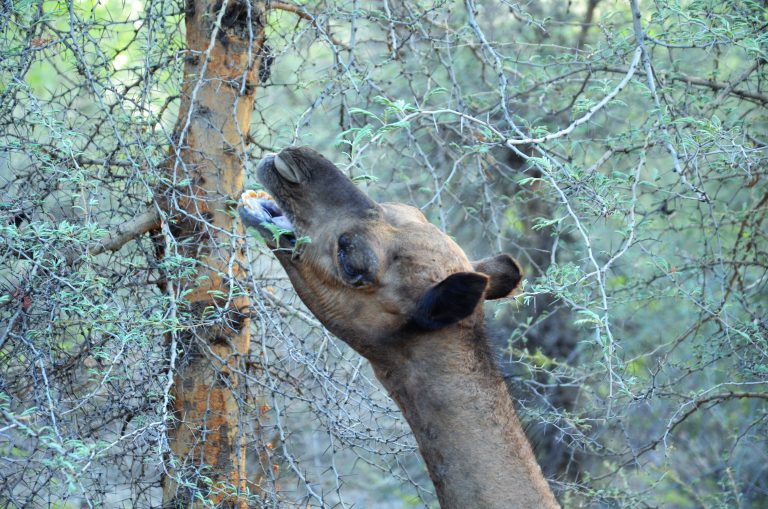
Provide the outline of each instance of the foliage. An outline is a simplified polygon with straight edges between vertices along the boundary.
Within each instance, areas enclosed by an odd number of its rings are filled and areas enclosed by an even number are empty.
[[[759,1],[536,2],[442,1],[365,2],[349,1],[273,3],[265,15],[272,74],[262,85],[250,129],[246,166],[250,175],[262,154],[295,142],[319,148],[376,198],[412,203],[478,258],[500,249],[514,253],[527,268],[527,283],[522,296],[489,307],[499,339],[499,358],[545,468],[566,507],[764,507],[768,502],[765,470],[768,432],[768,242],[768,114],[768,8]],[[185,57],[182,2],[21,0],[0,6],[0,506],[157,506],[163,470],[170,466],[168,438],[175,352],[165,343],[165,333],[199,327],[183,304],[184,283],[197,277],[200,262],[178,254],[167,203],[168,165],[176,156],[174,136]],[[405,422],[359,358],[321,328],[301,306],[263,245],[250,243],[248,289],[253,301],[253,341],[244,385],[238,388],[248,446],[253,506],[277,507],[436,505]],[[116,228],[147,210],[156,210],[164,220],[161,230],[132,238],[117,251],[93,251]],[[202,498],[207,488],[203,464],[198,485]]]

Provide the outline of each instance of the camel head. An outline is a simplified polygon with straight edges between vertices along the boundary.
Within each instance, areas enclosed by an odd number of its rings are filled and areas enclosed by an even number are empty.
[[[327,328],[365,356],[374,359],[388,348],[407,338],[455,327],[473,327],[482,321],[481,301],[505,297],[516,288],[521,278],[521,268],[511,256],[503,254],[472,263],[457,244],[427,220],[417,208],[397,203],[377,203],[360,190],[334,164],[312,149],[291,147],[262,159],[257,169],[259,179],[272,196],[246,191],[238,210],[244,223],[258,230],[283,266],[301,299]]]

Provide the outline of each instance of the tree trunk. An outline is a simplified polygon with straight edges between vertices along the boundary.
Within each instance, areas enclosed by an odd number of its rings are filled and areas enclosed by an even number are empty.
[[[242,232],[233,212],[244,185],[245,149],[258,78],[259,58],[264,36],[262,12],[247,0],[186,0],[186,33],[188,52],[185,60],[179,117],[175,130],[169,173],[172,183],[166,195],[170,229],[176,239],[178,254],[196,260],[196,274],[178,283],[186,293],[184,307],[180,312],[186,326],[174,343],[178,355],[174,388],[174,429],[170,438],[172,455],[169,475],[164,479],[164,507],[203,507],[207,502],[245,509],[247,492],[245,465],[245,428],[236,393],[249,349],[250,337],[249,303],[247,293],[237,284],[245,268]]]

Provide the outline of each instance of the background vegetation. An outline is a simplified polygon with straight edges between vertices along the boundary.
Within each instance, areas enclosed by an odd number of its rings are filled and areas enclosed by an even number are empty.
[[[250,3],[212,1],[200,16],[212,27],[205,40],[223,46],[236,30],[246,30],[248,68],[260,67],[254,109],[235,152],[252,188],[259,187],[252,173],[262,154],[292,144],[311,145],[335,161],[375,198],[416,204],[476,259],[496,251],[510,251],[526,266],[527,280],[521,296],[488,306],[501,363],[546,473],[565,507],[766,507],[768,503],[768,177],[768,9],[764,1],[586,0],[563,2],[360,0]],[[213,227],[209,216],[185,205],[186,173],[168,173],[185,158],[179,130],[189,95],[181,86],[196,87],[184,65],[211,55],[188,49],[185,21],[194,5],[174,0],[4,0],[0,10],[0,507],[160,507],[163,482],[173,478],[189,504],[215,505],[220,484],[211,457],[180,458],[172,434],[186,423],[173,404],[180,374],[196,358],[215,370],[228,365],[198,331],[220,322],[216,305],[196,315],[185,299],[214,269],[190,251]],[[248,471],[246,486],[229,486],[253,507],[436,507],[435,497],[406,424],[361,359],[323,329],[304,309],[264,245],[244,237],[230,208],[233,228],[215,230],[222,251],[245,250],[244,277],[230,278],[215,297],[224,301],[250,297],[250,348],[231,370],[237,422]],[[198,224],[197,237],[178,233],[179,220]],[[235,10],[248,26],[229,24]],[[263,29],[266,46],[252,35]]]

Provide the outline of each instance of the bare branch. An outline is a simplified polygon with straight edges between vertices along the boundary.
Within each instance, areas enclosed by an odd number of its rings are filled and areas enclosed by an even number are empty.
[[[323,32],[326,32],[317,24],[317,17],[313,15],[300,6],[283,2],[267,2],[266,6],[268,10],[279,10],[292,13],[300,18],[310,22],[313,27]],[[348,50],[350,48],[344,43],[338,40],[332,34],[327,34],[330,41],[335,45]]]
[[[160,216],[157,210],[151,209],[117,226],[111,230],[99,241],[88,247],[87,251],[92,257],[108,251],[116,251],[123,247],[126,243],[150,231],[157,229],[160,225]],[[72,264],[78,257],[78,252],[71,252],[66,255],[67,264]]]
[[[577,127],[587,122],[599,111],[619,94],[626,86],[632,78],[640,61],[641,53],[641,49],[637,48],[634,53],[634,56],[625,76],[615,88],[595,105],[588,109],[584,115],[573,122],[567,127],[557,132],[541,137],[536,138],[510,139],[506,140],[505,144],[510,147],[517,145],[524,145],[545,143],[568,135]]]
[[[694,76],[691,76],[676,72],[675,74],[668,74],[662,73],[662,79],[677,82],[683,82],[692,85],[710,88],[715,91],[726,90],[728,95],[732,95],[747,100],[754,101],[763,105],[768,105],[768,95],[741,89],[736,87],[742,78],[735,80],[731,83],[712,80]],[[598,71],[620,73],[625,73],[629,70],[625,67],[609,66],[595,67],[590,70],[597,72]],[[642,70],[638,70],[636,74],[645,76],[647,74]],[[757,67],[758,63],[757,60],[752,67],[750,73]]]
[[[140,236],[159,227],[160,221],[160,217],[157,211],[153,209],[145,212],[136,217],[121,224],[111,231],[94,246],[89,249],[90,254],[95,256],[106,251],[117,251],[126,243]]]

